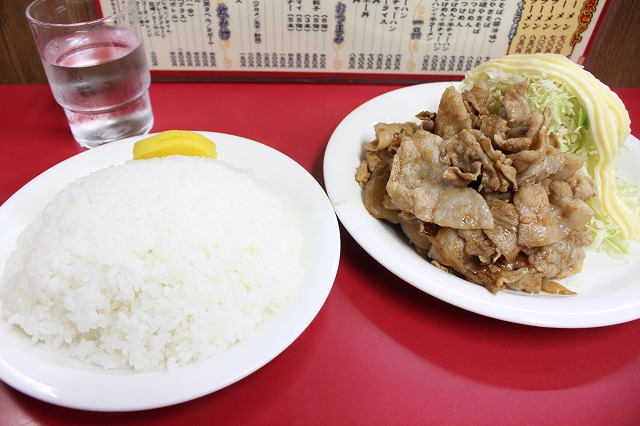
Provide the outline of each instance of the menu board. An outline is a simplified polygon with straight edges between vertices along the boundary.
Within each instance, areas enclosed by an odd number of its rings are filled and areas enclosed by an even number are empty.
[[[282,77],[294,79],[303,76],[319,79],[337,77],[397,79],[460,76],[469,69],[489,59],[515,53],[551,52],[564,55],[581,64],[608,2],[603,0],[513,0],[475,1],[438,0],[137,0],[145,47],[152,73],[159,75],[190,76]],[[130,0],[98,0],[103,14],[114,13]]]

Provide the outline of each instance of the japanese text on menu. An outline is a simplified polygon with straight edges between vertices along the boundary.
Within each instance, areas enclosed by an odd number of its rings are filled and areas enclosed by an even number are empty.
[[[581,61],[605,0],[523,0],[519,1],[375,0],[137,0],[146,51],[152,70],[181,71],[282,72],[396,74],[458,75],[488,59],[511,53],[553,52],[562,54],[577,62]],[[119,9],[126,0],[100,0],[103,12],[108,13]]]

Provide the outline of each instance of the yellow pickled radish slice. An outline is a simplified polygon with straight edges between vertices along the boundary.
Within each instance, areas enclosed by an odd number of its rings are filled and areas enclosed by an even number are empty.
[[[134,160],[141,160],[174,155],[197,156],[212,158],[217,158],[216,144],[211,140],[199,133],[189,131],[175,130],[168,130],[138,141],[134,144],[133,151]]]

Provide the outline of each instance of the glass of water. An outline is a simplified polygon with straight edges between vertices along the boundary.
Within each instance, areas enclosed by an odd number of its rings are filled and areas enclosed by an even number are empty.
[[[29,22],[55,99],[64,108],[74,139],[82,146],[91,148],[126,137],[148,133],[153,125],[153,115],[148,91],[151,79],[140,33],[140,24],[135,0],[113,15],[101,17],[96,11],[96,0],[35,0],[26,8],[26,15]]]

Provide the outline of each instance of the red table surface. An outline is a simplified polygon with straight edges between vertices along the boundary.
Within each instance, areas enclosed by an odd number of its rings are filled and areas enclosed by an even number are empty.
[[[33,399],[0,382],[0,424],[85,424],[89,423],[184,424],[426,424],[638,424],[640,417],[640,321],[593,329],[550,329],[525,326],[488,318],[462,310],[419,291],[381,267],[341,228],[342,251],[336,280],[325,305],[306,331],[285,351],[260,370],[218,392],[179,405],[132,413],[96,413],[58,407]],[[335,127],[355,106],[399,86],[383,85],[187,83],[154,83],[150,91],[155,114],[154,132],[172,129],[206,130],[233,134],[268,144],[296,160],[322,184],[323,151]],[[83,150],[73,142],[62,111],[45,85],[0,85],[0,203],[45,169]],[[618,93],[627,106],[633,121],[632,133],[640,135],[640,89],[618,89]]]

